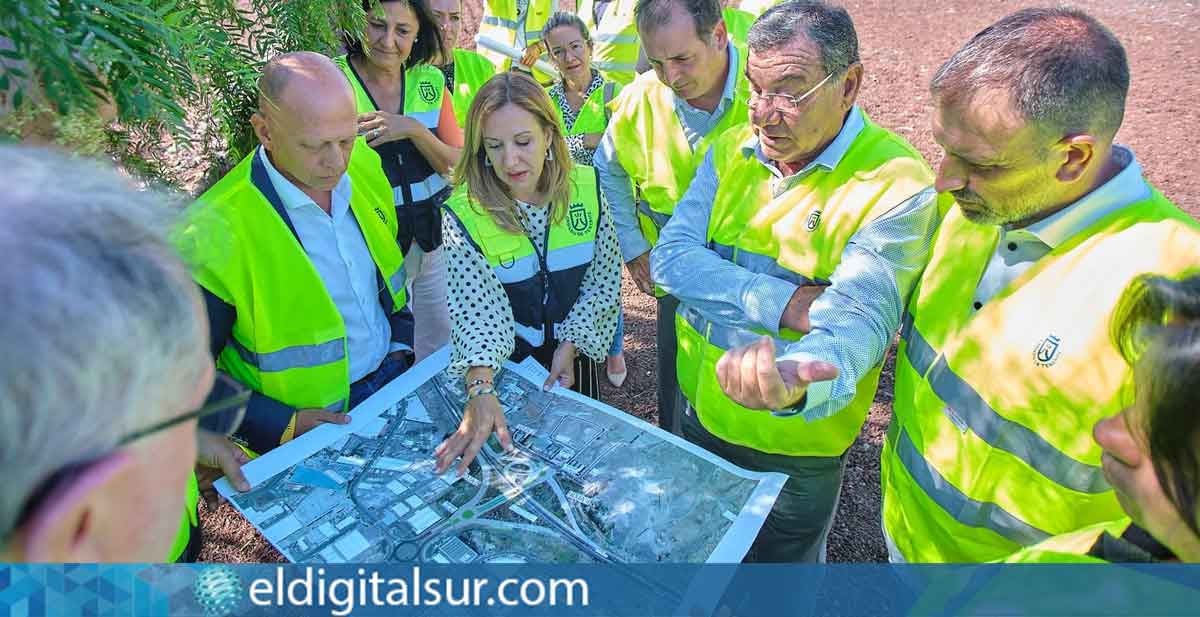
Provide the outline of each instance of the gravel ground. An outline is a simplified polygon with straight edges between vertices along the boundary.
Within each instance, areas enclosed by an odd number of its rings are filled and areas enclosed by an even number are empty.
[[[1194,103],[1200,95],[1200,56],[1193,51],[1200,38],[1200,12],[1194,2],[1103,1],[1085,0],[1074,4],[1092,13],[1114,31],[1126,47],[1131,66],[1132,82],[1125,121],[1117,141],[1133,148],[1153,185],[1194,216],[1200,215],[1200,182],[1189,154],[1193,140],[1200,131],[1200,117]],[[940,63],[976,32],[1008,12],[1037,3],[947,0],[933,10],[928,3],[851,0],[845,3],[856,23],[867,78],[859,102],[876,122],[905,136],[935,165],[941,158],[930,136],[927,82]],[[889,356],[870,415],[860,437],[851,448],[838,513],[829,543],[829,561],[882,561],[887,559],[880,530],[879,453],[891,412],[892,360]],[[603,388],[604,401],[652,423],[656,420],[654,333],[655,304],[626,280],[623,285],[626,320],[625,346],[630,375],[622,389]],[[281,556],[227,504],[214,512],[201,511],[207,542],[201,558],[213,561],[279,561]],[[478,23],[480,11],[475,0],[466,0],[464,20],[469,24]],[[463,33],[464,42],[471,40],[474,31]]]

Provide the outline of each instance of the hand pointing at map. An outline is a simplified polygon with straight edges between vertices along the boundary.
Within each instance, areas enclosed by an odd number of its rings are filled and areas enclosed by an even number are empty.
[[[491,369],[484,367],[474,367],[467,373],[467,381],[486,382],[468,390],[469,398],[458,430],[434,450],[437,474],[444,473],[455,461],[461,457],[457,470],[459,476],[464,475],[468,468],[492,433],[495,432],[502,448],[506,451],[512,451],[512,440],[501,405],[491,386],[492,380]]]

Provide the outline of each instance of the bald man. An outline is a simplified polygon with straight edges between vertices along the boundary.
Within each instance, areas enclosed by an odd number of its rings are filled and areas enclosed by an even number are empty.
[[[406,308],[404,259],[396,241],[397,227],[391,187],[373,150],[357,134],[357,112],[351,86],[333,62],[318,53],[302,52],[279,55],[268,62],[259,81],[259,109],[250,120],[261,145],[198,199],[180,246],[195,261],[194,278],[203,290],[211,325],[211,350],[218,368],[255,391],[236,439],[253,452],[262,453],[325,423],[347,423],[347,412],[407,368],[411,360],[412,318]]]

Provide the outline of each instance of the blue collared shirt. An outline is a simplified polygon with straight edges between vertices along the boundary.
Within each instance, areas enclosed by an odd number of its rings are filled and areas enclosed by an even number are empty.
[[[1105,216],[1122,207],[1149,197],[1152,191],[1143,176],[1142,169],[1131,150],[1115,144],[1114,155],[1122,170],[1100,187],[1065,208],[1042,220],[1022,228],[1003,227],[996,249],[974,294],[972,308],[976,311],[1049,252]]]
[[[285,207],[303,247],[343,320],[347,339],[350,383],[355,382],[378,368],[390,348],[391,328],[381,304],[377,287],[377,268],[356,219],[350,211],[349,204],[352,193],[352,183],[348,174],[344,174],[332,191],[331,210],[328,214],[274,167],[264,149],[260,147],[259,154],[272,184]]]
[[[823,360],[839,366],[840,374],[836,379],[809,386],[803,409],[782,412],[786,414],[797,412],[811,421],[837,413],[856,396],[857,382],[881,360],[897,329],[904,306],[926,262],[932,237],[939,221],[935,192],[930,188],[908,199],[856,231],[848,243],[826,289],[809,308],[810,333],[779,351],[779,360]],[[711,149],[661,235],[651,257],[651,276],[667,291],[710,320],[729,327],[764,330],[777,336],[781,317],[797,285],[765,274],[752,272],[725,259],[707,247],[707,230],[718,183]],[[753,156],[772,172],[772,193],[778,196],[812,173],[836,169],[865,124],[861,110],[853,107],[836,138],[807,166],[787,177],[763,154],[757,137],[744,143],[742,155]]]
[[[642,234],[636,211],[635,194],[629,177],[616,155],[617,147],[614,142],[611,122],[594,156],[593,163],[598,173],[602,192],[610,207],[624,261],[629,261],[649,251],[651,247]],[[693,149],[721,120],[734,101],[738,74],[738,51],[730,42],[727,49],[728,70],[721,99],[712,113],[693,107],[684,99],[674,94],[674,108],[686,138]]]

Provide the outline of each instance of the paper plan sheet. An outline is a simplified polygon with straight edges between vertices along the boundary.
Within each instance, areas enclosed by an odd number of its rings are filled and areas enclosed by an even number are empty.
[[[515,453],[504,453],[493,435],[467,474],[458,479],[453,468],[440,477],[434,474],[433,450],[459,425],[466,400],[461,380],[450,381],[444,374],[450,353],[446,347],[405,373],[352,411],[350,424],[321,426],[249,463],[243,470],[253,489],[240,494],[221,478],[218,489],[292,562],[522,563],[738,562],[745,555],[787,478],[782,474],[748,472],[644,421],[564,388],[542,391],[547,372],[533,360],[508,364],[497,374],[496,387],[514,441]]]

